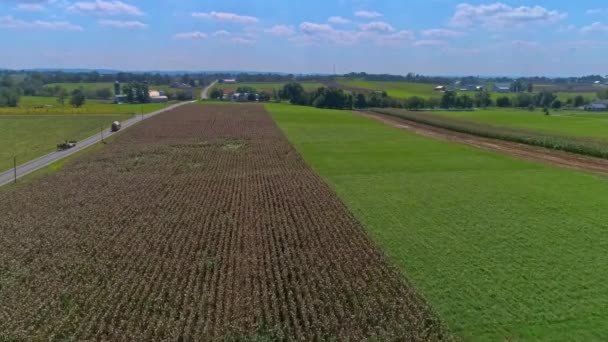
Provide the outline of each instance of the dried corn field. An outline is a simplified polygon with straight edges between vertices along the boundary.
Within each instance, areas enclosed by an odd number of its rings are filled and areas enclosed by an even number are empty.
[[[105,148],[76,160],[57,173],[0,196],[0,339],[204,340],[255,339],[300,340],[323,339],[434,340],[446,338],[445,332],[429,307],[375,247],[362,228],[327,185],[303,161],[260,105],[225,106],[189,105],[148,120],[121,135]]]

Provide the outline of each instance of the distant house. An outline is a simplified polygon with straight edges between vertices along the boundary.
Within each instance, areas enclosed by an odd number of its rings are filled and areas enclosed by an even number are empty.
[[[494,91],[500,93],[507,93],[511,92],[511,85],[509,84],[494,84]]]
[[[237,83],[236,79],[223,79],[223,82],[222,83],[230,84],[234,84]]]
[[[584,109],[585,111],[596,112],[601,112],[608,111],[608,102],[607,100],[604,100],[600,101],[595,101],[585,106]]]
[[[434,89],[434,90],[439,92],[444,91],[446,91],[446,87],[442,85],[438,85],[440,86],[436,86]]]
[[[184,89],[190,89],[193,87],[190,85],[185,83],[175,82],[171,84],[171,88]]]
[[[250,101],[251,94],[252,95],[254,95],[255,99],[255,101],[259,101],[259,96],[258,94],[244,93],[235,93],[231,95],[230,100],[234,102],[245,102]]]
[[[149,92],[149,98],[151,103],[161,103],[168,102],[168,98],[163,91],[162,94],[160,91],[152,90],[150,91]]]
[[[467,85],[465,86],[460,86],[458,89],[459,91],[466,92],[480,91],[483,90],[483,86],[475,85]]]

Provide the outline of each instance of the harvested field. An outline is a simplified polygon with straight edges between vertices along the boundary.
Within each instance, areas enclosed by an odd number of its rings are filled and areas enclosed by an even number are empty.
[[[375,247],[362,228],[328,186],[307,166],[260,105],[206,106],[188,105],[146,121],[119,136],[109,147],[78,160],[53,175],[12,192],[0,194],[3,215],[0,221],[0,340],[24,339],[125,340],[198,340],[260,338],[299,340],[323,339],[436,340],[447,336],[430,308]]]

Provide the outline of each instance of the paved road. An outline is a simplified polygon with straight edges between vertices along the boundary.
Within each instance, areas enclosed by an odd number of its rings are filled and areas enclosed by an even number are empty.
[[[57,151],[18,166],[17,169],[17,179],[49,165],[53,163],[69,156],[101,141],[101,132],[93,136],[78,142],[76,147],[65,151]],[[142,115],[139,115],[123,122],[121,131],[139,122],[191,102],[182,102],[165,108],[158,111]],[[1,186],[14,182],[14,169],[10,169],[10,170],[0,173],[0,186]],[[103,132],[103,137],[107,138],[115,134],[108,129]],[[111,124],[108,121],[108,126]]]
[[[202,100],[206,100],[208,99],[208,95],[209,91],[218,81],[217,80],[213,82],[210,85],[203,89],[202,93],[201,94],[201,98]]]

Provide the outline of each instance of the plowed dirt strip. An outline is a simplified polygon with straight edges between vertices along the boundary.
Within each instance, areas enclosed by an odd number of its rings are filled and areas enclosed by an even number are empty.
[[[256,338],[296,340],[328,339],[435,340],[448,338],[428,306],[377,251],[355,219],[322,180],[304,163],[261,106],[204,106],[190,105],[151,119],[119,137],[101,152],[84,157],[57,173],[21,189],[0,194],[0,340],[22,339],[129,340],[206,340]]]

